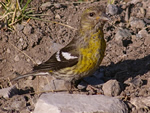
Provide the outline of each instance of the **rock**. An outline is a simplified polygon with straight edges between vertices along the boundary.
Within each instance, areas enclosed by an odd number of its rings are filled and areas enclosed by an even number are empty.
[[[148,108],[150,105],[150,96],[146,97],[137,97],[131,98],[131,101],[130,101],[136,108],[137,109],[144,108]]]
[[[130,34],[129,30],[121,28],[119,28],[119,30],[117,32],[115,36],[115,40],[118,41],[122,41],[124,39],[128,39],[126,38],[131,37],[131,32]]]
[[[85,82],[81,81],[77,86],[78,89],[81,90],[86,88],[87,84]]]
[[[45,3],[44,3],[40,6],[42,9],[43,10],[47,9],[46,8],[51,6],[51,2],[47,2]]]
[[[23,32],[25,35],[30,35],[31,33],[32,27],[28,24],[24,27]]]
[[[111,14],[112,15],[116,15],[118,12],[118,7],[115,6],[117,5],[112,4],[108,4],[106,11],[107,9],[107,13]]]
[[[40,39],[41,39],[40,34],[36,33],[28,35],[29,41],[30,46],[33,47],[37,45]]]
[[[16,101],[12,101],[11,106],[12,109],[19,110],[21,108],[25,108],[26,106],[26,101],[24,97],[25,96],[16,96],[15,98],[17,99],[13,99]]]
[[[115,39],[119,45],[126,47],[130,44],[132,43],[131,37],[132,35],[131,34],[127,29],[119,28],[119,29],[116,34],[115,37]]]
[[[58,14],[56,14],[55,17],[57,19],[61,19],[60,15]]]
[[[140,77],[137,77],[133,79],[129,82],[132,84],[136,87],[141,87],[143,83],[143,82]]]
[[[127,7],[126,10],[125,17],[125,21],[128,22],[129,20],[129,7]]]
[[[147,10],[146,15],[147,18],[150,18],[150,7],[149,7],[145,10]]]
[[[107,81],[106,83],[104,83],[102,88],[104,93],[104,95],[109,96],[118,96],[121,92],[121,87],[120,83],[116,80],[111,80]]]
[[[36,59],[35,61],[37,65],[38,63],[38,65],[42,63],[43,62],[38,59]]]
[[[148,18],[144,18],[144,22],[146,22],[146,24],[150,24],[150,20]]]
[[[19,56],[17,54],[14,59],[16,62],[20,60]]]
[[[28,44],[26,40],[21,37],[18,41],[18,43],[17,44],[19,45],[17,45],[18,49],[23,50],[23,49],[27,48]]]
[[[143,41],[141,40],[136,40],[134,43],[133,47],[140,47],[143,43]]]
[[[87,95],[73,94],[55,93],[48,93],[46,94],[42,94],[38,101],[37,102],[35,106],[35,108],[34,113],[127,113],[128,111],[127,107],[122,101],[118,99],[113,97],[109,97],[101,95]]]
[[[145,27],[145,24],[143,20],[136,18],[131,17],[130,20],[130,22],[129,22],[131,26],[131,27],[136,28],[140,28],[141,29]]]
[[[150,45],[150,35],[149,35],[146,37],[145,38],[144,44],[146,45]]]
[[[50,85],[51,85],[52,90],[70,90],[71,88],[71,83],[64,81],[65,80],[53,79],[55,80],[51,81]]]
[[[54,4],[55,8],[59,9],[61,6],[61,4],[60,3],[56,3]]]
[[[65,91],[63,90],[67,91],[71,89],[71,83],[65,81],[60,79],[56,79],[55,77],[49,75],[47,76],[43,77],[45,78],[41,78],[40,87],[39,85],[39,90],[43,92],[50,91]]]
[[[145,30],[140,30],[137,35],[136,34],[136,38],[138,34],[139,39],[140,38],[144,38],[148,36],[148,32]]]
[[[10,53],[11,52],[9,48],[7,48],[7,53]]]
[[[24,25],[20,24],[17,23],[15,26],[16,31],[22,31],[24,27]]]

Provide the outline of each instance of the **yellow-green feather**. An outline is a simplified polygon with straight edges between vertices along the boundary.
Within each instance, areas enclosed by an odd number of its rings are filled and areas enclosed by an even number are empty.
[[[103,25],[105,25],[99,20],[97,20],[97,16],[98,18],[101,14],[101,11],[96,8],[92,7],[84,11],[82,15],[81,20],[80,26],[79,33],[81,37],[78,39],[77,46],[78,47],[77,50],[79,53],[78,63],[75,65],[71,67],[67,67],[60,70],[59,69],[58,78],[60,75],[62,79],[63,77],[69,81],[73,80],[77,80],[81,78],[89,75],[95,71],[100,64],[104,56],[106,45],[106,43],[104,39],[103,29]],[[88,13],[92,11],[96,12],[96,16],[92,18],[87,17],[89,16]]]
[[[84,47],[79,49],[80,53],[82,56],[80,57],[78,62],[73,71],[76,73],[82,73],[87,72],[87,73],[92,70],[99,65],[102,60],[104,56],[105,47],[106,47],[105,41],[103,37],[103,33],[100,29],[99,31],[91,35],[89,40],[88,41],[88,46]]]

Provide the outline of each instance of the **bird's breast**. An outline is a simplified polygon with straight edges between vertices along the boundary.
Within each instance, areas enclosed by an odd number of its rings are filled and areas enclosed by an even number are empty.
[[[80,55],[78,62],[74,71],[78,73],[84,73],[85,71],[85,74],[90,73],[90,71],[96,70],[94,69],[97,67],[98,67],[101,61],[103,55],[101,55],[102,52],[105,47],[102,46],[102,43],[106,43],[101,41],[105,41],[103,40],[103,36],[100,33],[102,32],[97,32],[92,34],[91,33],[90,37],[87,37],[87,42],[84,43],[87,45],[85,45],[79,49]]]

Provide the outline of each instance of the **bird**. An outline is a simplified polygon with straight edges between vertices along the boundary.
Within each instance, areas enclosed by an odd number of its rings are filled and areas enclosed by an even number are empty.
[[[73,38],[71,42],[61,49],[56,52],[45,62],[33,67],[33,71],[24,75],[16,77],[14,80],[17,80],[26,77],[30,76],[34,76],[46,74],[51,75],[58,79],[62,79],[68,82],[72,83],[83,78],[84,77],[89,76],[93,73],[94,73],[101,63],[104,57],[106,47],[106,43],[104,38],[103,27],[105,24],[109,19],[105,12],[105,10],[104,6],[93,6],[88,8],[83,11],[81,16],[80,23],[79,27],[77,31],[77,35]]]

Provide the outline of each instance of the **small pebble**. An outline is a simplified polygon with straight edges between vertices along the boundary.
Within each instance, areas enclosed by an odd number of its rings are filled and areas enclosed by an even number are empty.
[[[150,45],[150,35],[149,35],[146,37],[145,38],[144,44],[146,45]]]
[[[27,107],[26,106],[26,101],[24,97],[22,96],[18,97],[15,101],[12,101],[11,107],[12,109],[19,110],[21,108]],[[18,100],[17,101],[17,99],[18,99]]]
[[[141,30],[138,32],[138,36],[139,34],[141,38],[144,38],[148,36],[148,32],[145,30]]]
[[[56,14],[55,17],[56,19],[60,19],[61,18],[59,14]]]
[[[57,3],[54,4],[55,8],[60,8],[61,6],[62,5],[58,3],[56,4]]]
[[[32,60],[28,59],[27,58],[27,62],[30,62]]]
[[[43,3],[41,6],[42,10],[45,10],[46,8],[51,6],[51,2],[45,2],[47,3]]]
[[[140,28],[141,29],[145,27],[145,24],[143,20],[135,18],[130,18],[130,23],[131,27],[136,28]]]
[[[141,87],[143,83],[143,82],[140,77],[137,77],[135,78],[130,81],[131,83],[132,84],[136,87]]]
[[[104,92],[104,95],[109,96],[118,96],[121,92],[121,88],[120,83],[116,80],[111,80],[107,81],[106,83],[104,83],[102,88]]]
[[[131,32],[130,34],[129,30],[121,28],[117,31],[117,32],[115,36],[115,40],[119,41],[123,41],[122,40],[127,38],[130,37],[131,37]]]
[[[18,42],[18,46],[17,44],[18,49],[22,50],[26,48],[28,46],[27,41],[26,41],[22,38],[20,38]]]
[[[30,35],[31,33],[32,27],[28,24],[24,27],[23,32],[25,35]]]
[[[21,24],[17,24],[16,23],[15,28],[17,31],[22,31],[24,27],[25,26]]]
[[[10,53],[10,49],[8,47],[7,49],[7,53]]]
[[[37,59],[35,62],[37,63],[35,64],[39,64],[38,65],[42,63],[43,62]]]
[[[16,55],[14,59],[16,62],[20,60],[18,55]]]
[[[112,15],[116,15],[118,12],[118,7],[115,6],[117,5],[111,4],[108,5],[106,10],[108,11],[106,12]]]

